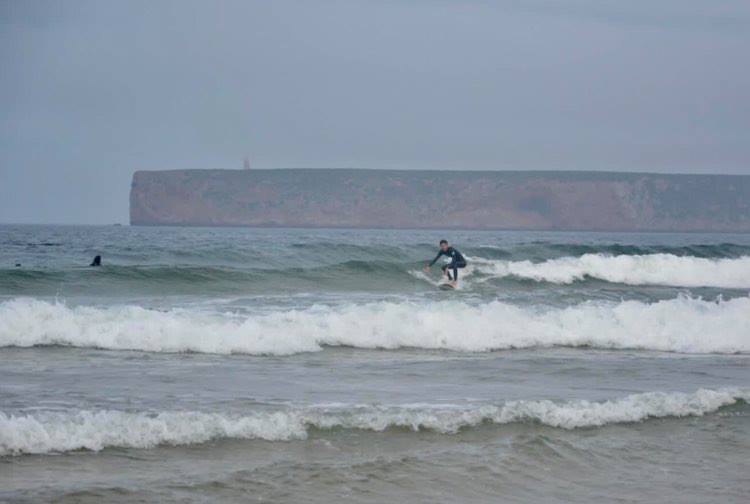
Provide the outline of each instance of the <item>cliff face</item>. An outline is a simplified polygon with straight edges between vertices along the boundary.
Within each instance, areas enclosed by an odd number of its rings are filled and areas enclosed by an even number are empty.
[[[130,220],[133,225],[183,225],[428,228],[655,231],[733,231],[750,232],[750,176],[672,175],[582,172],[479,172],[291,169],[287,170],[201,170],[139,171],[134,174],[130,198]]]

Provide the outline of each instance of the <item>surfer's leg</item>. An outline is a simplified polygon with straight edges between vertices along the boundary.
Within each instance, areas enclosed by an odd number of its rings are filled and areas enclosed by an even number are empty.
[[[443,274],[448,277],[449,280],[453,280],[453,278],[451,278],[451,275],[449,269],[451,266],[450,264],[446,264],[442,266],[442,268]]]
[[[454,277],[453,280],[456,281],[458,280],[458,270],[459,268],[463,268],[466,266],[466,262],[454,262],[456,261],[452,262],[450,266],[452,267],[454,273]]]
[[[450,263],[442,266],[443,273],[445,274],[450,281],[455,282],[458,280],[458,269],[466,267],[466,262],[462,261],[458,262],[454,260]],[[453,271],[453,275],[451,275],[451,270]]]

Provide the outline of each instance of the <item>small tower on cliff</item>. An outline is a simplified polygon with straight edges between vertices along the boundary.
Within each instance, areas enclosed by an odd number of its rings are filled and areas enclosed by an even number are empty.
[[[249,157],[246,156],[243,160],[243,170],[250,170],[251,168]]]

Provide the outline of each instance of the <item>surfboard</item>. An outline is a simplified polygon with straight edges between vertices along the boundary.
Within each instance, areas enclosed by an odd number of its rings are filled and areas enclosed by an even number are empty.
[[[440,285],[439,283],[439,288],[442,290],[455,290],[455,286],[449,283],[441,283]]]

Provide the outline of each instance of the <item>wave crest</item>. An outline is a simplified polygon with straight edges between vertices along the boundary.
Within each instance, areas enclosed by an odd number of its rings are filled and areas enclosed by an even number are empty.
[[[601,402],[577,401],[558,403],[547,400],[519,400],[499,405],[415,407],[403,406],[361,406],[315,407],[267,413],[253,413],[243,416],[214,413],[188,412],[133,413],[111,410],[63,412],[39,412],[27,415],[6,415],[0,411],[0,455],[38,454],[86,449],[96,451],[109,447],[150,448],[160,445],[188,445],[222,438],[285,441],[307,438],[309,428],[324,429],[339,428],[381,431],[391,428],[407,428],[415,431],[426,430],[449,434],[484,423],[503,424],[532,421],[557,428],[569,429],[602,426],[615,423],[639,422],[651,418],[701,416],[750,397],[750,391],[738,389],[700,390],[694,393],[654,392],[630,395],[621,399]]]
[[[241,353],[261,355],[283,355],[321,350],[324,346],[346,346],[371,349],[396,349],[404,347],[479,352],[516,348],[563,346],[614,349],[639,349],[685,353],[750,353],[750,297],[711,302],[685,296],[649,304],[637,301],[624,301],[619,303],[589,302],[564,308],[520,307],[495,301],[476,306],[455,300],[422,304],[383,302],[273,312],[265,315],[243,316],[231,313],[198,313],[182,309],[155,311],[136,306],[93,307],[85,306],[74,307],[27,298],[20,298],[0,303],[0,347],[15,346],[62,345],[120,350],[135,350],[159,352]]]
[[[537,263],[529,261],[506,261],[471,258],[475,271],[495,278],[512,277],[562,284],[568,284],[588,278],[593,278],[609,282],[633,285],[662,285],[686,287],[750,288],[750,257],[712,259],[688,256],[678,256],[670,254],[624,255],[585,254],[578,257],[564,257]]]

